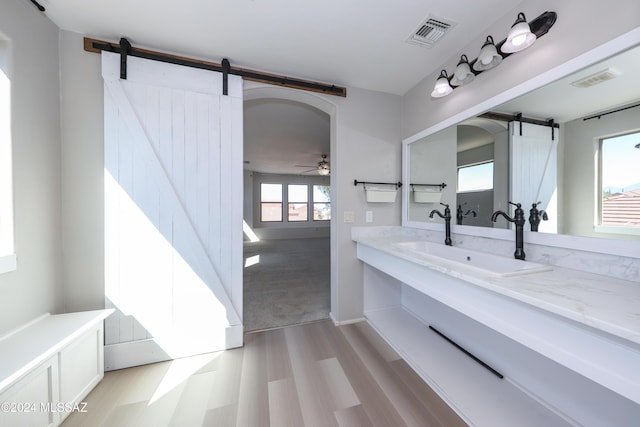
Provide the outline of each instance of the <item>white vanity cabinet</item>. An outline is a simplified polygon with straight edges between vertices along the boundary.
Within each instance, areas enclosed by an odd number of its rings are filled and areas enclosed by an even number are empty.
[[[53,315],[46,314],[0,338],[0,426],[57,426],[73,411],[88,410],[81,401],[104,376],[103,346],[104,335],[103,320],[114,310],[97,310],[93,311]]]
[[[364,262],[364,313],[367,320],[450,406],[471,426],[541,426],[586,425],[593,426],[634,425],[640,417],[640,344],[588,324],[599,324],[588,311],[580,318],[583,301],[567,299],[567,306],[557,305],[551,310],[553,300],[542,297],[536,303],[536,281],[561,283],[567,272],[558,270],[510,278],[495,278],[476,276],[414,259],[390,245],[361,239],[357,245],[358,258]],[[502,375],[502,379],[428,327],[434,327],[478,359]],[[569,292],[551,285],[548,292]],[[611,287],[629,284],[613,280]],[[616,325],[605,325],[601,326],[617,332]],[[638,319],[630,319],[631,324],[638,324]],[[585,280],[595,279],[584,274]],[[574,313],[569,313],[573,303]],[[629,329],[627,324],[620,331]]]

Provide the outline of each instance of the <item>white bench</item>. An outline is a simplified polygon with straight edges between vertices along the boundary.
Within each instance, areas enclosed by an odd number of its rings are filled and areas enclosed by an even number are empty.
[[[104,359],[103,355],[104,339],[104,319],[114,311],[110,309],[54,315],[45,314],[1,337],[0,344],[0,426],[57,426],[72,412],[86,409],[81,401],[104,376]]]

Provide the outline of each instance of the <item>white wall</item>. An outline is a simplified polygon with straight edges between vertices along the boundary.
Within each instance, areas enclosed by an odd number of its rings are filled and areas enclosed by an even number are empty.
[[[0,4],[0,31],[10,42],[12,54],[10,62],[13,163],[15,251],[17,256],[17,270],[0,275],[0,334],[13,328],[45,312],[60,312],[63,308],[61,288],[61,256],[60,145],[58,29],[29,2],[18,0],[3,0]]]
[[[636,0],[610,0],[606,4],[593,1],[573,0],[556,1],[552,0],[528,0],[508,11],[482,34],[475,38],[470,36],[468,46],[448,58],[440,67],[403,96],[403,137],[406,138],[489,100],[488,109],[518,94],[513,88],[602,44],[639,26],[640,22],[640,3]],[[453,93],[445,98],[433,99],[430,95],[441,68],[453,73],[461,54],[466,54],[470,58],[476,58],[486,35],[492,35],[496,42],[505,38],[519,11],[524,13],[529,20],[548,10],[557,12],[558,16],[556,23],[545,36],[539,39],[531,48],[507,58],[496,68],[478,75],[472,83],[455,89]],[[469,117],[475,113],[459,118],[456,122]],[[493,97],[501,98],[492,102]]]
[[[442,191],[440,203],[449,204],[452,211],[452,216],[456,214],[457,169],[456,165],[457,157],[457,147],[455,142],[457,138],[457,126],[452,126],[411,145],[411,154],[409,167],[411,171],[411,183],[434,184],[443,183],[447,185]],[[416,203],[411,194],[409,202],[409,219],[413,221],[444,223],[444,220],[437,216],[430,219],[429,214],[434,208],[444,212],[444,208],[438,203]]]
[[[335,251],[337,271],[337,297],[336,304],[332,306],[332,315],[336,321],[345,321],[361,318],[363,314],[363,274],[361,262],[356,258],[356,245],[351,239],[351,226],[382,225],[399,225],[401,216],[401,198],[399,193],[395,203],[367,203],[362,185],[354,186],[354,181],[395,182],[401,181],[401,145],[400,141],[401,97],[392,95],[350,88],[346,97],[335,100],[337,107],[336,120],[337,124],[336,147],[331,146],[332,160],[332,180],[336,178],[332,191],[336,196],[333,208],[333,215],[335,220],[332,224],[337,235],[333,247]],[[344,223],[344,212],[355,212],[355,223]],[[370,210],[373,214],[373,223],[365,224],[365,213]]]
[[[62,209],[64,292],[65,308],[68,312],[104,308],[104,251],[103,132],[103,81],[101,75],[101,56],[83,51],[83,36],[65,31],[60,31],[60,56],[62,155]]]

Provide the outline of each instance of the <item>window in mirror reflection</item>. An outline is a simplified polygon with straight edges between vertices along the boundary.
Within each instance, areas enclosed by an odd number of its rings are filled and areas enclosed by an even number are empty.
[[[600,190],[601,198],[601,219],[600,224],[605,226],[636,227],[640,228],[640,147],[636,147],[640,142],[640,131],[630,134],[609,138],[602,139],[600,143],[600,162],[601,186]]]
[[[494,173],[493,171],[494,161],[472,165],[463,166],[458,168],[457,187],[457,193],[465,192],[489,190],[493,189],[493,179]]]

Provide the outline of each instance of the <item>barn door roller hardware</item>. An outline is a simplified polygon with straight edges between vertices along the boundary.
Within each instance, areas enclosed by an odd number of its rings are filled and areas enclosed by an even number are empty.
[[[132,47],[126,38],[121,38],[119,44],[88,38],[84,38],[84,51],[98,53],[105,51],[121,54],[121,76],[124,68],[124,77],[120,78],[126,79],[126,58],[131,56],[195,68],[219,72],[223,73],[223,87],[228,83],[228,75],[237,75],[247,80],[320,93],[342,97],[346,97],[346,88],[334,85],[300,79],[231,66],[227,58],[223,59],[221,64],[163,53],[149,50]]]
[[[126,38],[121,38],[120,41],[120,79],[127,80],[127,57],[132,47]]]

